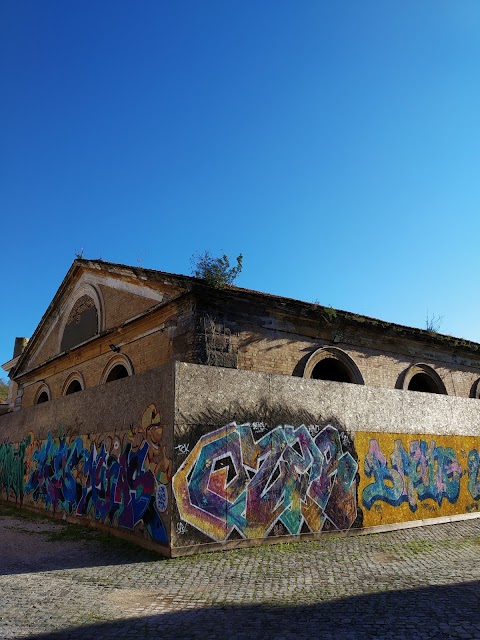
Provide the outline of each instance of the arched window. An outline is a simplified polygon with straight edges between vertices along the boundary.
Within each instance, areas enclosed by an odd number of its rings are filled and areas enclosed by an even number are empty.
[[[79,381],[77,380],[73,380],[68,386],[65,392],[65,395],[69,395],[77,392],[82,391],[82,387]]]
[[[60,317],[58,347],[59,353],[69,350],[101,333],[105,328],[105,318],[103,297],[100,288],[88,281],[88,276],[84,276],[76,286],[66,301]]]
[[[98,332],[99,323],[97,310],[94,300],[89,295],[84,295],[77,299],[68,316],[65,325],[60,348],[62,352],[70,349],[96,335]]]
[[[40,404],[47,402],[51,399],[51,395],[50,390],[47,384],[43,383],[39,388],[36,393],[34,403],[35,405]]]
[[[342,350],[336,347],[325,347],[317,350],[311,355],[305,366],[303,377],[308,378],[358,384],[364,384],[363,376],[353,359]]]
[[[123,354],[119,354],[112,357],[105,368],[102,375],[102,383],[106,383],[130,376],[134,374],[133,366],[129,358]]]
[[[127,370],[123,364],[116,364],[110,372],[106,379],[106,383],[130,376]]]
[[[340,361],[334,358],[325,358],[315,365],[312,371],[311,378],[315,379],[328,380],[342,382],[352,382],[351,374],[345,365]]]
[[[48,395],[46,391],[43,391],[38,397],[36,404],[41,404],[49,401],[49,399]]]
[[[472,386],[471,390],[470,395],[471,398],[480,399],[480,379],[477,379]]]
[[[442,394],[447,394],[446,388],[442,380],[438,374],[433,368],[426,364],[418,363],[411,366],[401,375],[397,384],[397,388],[413,391],[417,391],[429,393]]]
[[[85,386],[82,376],[77,372],[73,372],[73,373],[69,375],[64,384],[62,391],[62,395],[68,395],[84,390]]]

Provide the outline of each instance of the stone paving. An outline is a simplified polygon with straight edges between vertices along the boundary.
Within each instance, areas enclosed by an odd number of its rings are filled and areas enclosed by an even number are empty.
[[[480,519],[373,535],[327,538],[318,541],[261,547],[168,560],[110,538],[74,526],[28,517],[18,518],[10,509],[0,508],[0,638],[72,639],[115,638],[229,639],[274,638],[280,640],[334,638],[341,640],[480,638]]]

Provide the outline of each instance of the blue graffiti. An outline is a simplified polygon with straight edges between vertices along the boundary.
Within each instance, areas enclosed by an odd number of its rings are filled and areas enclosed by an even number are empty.
[[[454,450],[448,447],[437,447],[434,441],[414,440],[410,444],[408,453],[400,439],[395,440],[394,449],[390,457],[390,466],[376,439],[371,439],[368,453],[365,459],[364,468],[365,475],[369,478],[373,476],[374,481],[363,490],[362,498],[365,508],[370,509],[375,502],[380,500],[397,507],[404,502],[408,502],[411,511],[415,512],[418,507],[417,502],[429,499],[435,500],[440,506],[444,498],[453,504],[458,500],[462,470]]]
[[[34,501],[40,500],[44,502],[47,510],[52,506],[54,512],[59,509],[71,515],[75,510],[82,493],[82,485],[74,478],[73,471],[76,466],[84,461],[86,454],[81,438],[76,438],[68,445],[65,436],[55,441],[50,431],[46,441],[42,444],[41,448],[33,453],[33,460],[36,464],[36,468],[32,473],[26,486],[26,492],[31,493]]]
[[[47,510],[52,507],[53,511],[58,509],[70,515],[83,516],[92,515],[96,520],[132,530],[142,521],[152,540],[159,542],[167,542],[167,533],[156,507],[156,481],[152,472],[145,467],[149,444],[145,441],[138,450],[133,450],[130,442],[118,457],[109,453],[102,442],[98,451],[93,444],[88,451],[79,437],[68,443],[65,436],[55,440],[50,432],[47,439],[33,455],[33,461],[37,464],[26,486],[26,491],[32,495],[34,501],[43,501]]]

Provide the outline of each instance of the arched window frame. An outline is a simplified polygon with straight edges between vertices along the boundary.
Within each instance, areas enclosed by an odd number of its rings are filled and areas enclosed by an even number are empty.
[[[51,399],[51,391],[47,383],[43,382],[37,390],[35,396],[34,401],[34,405],[40,404],[39,403],[38,401],[42,393],[46,393],[48,397],[48,401],[52,400]]]
[[[365,384],[363,377],[358,367],[355,362],[346,352],[339,348],[327,346],[318,349],[312,353],[305,366],[303,377],[306,378],[311,378],[314,369],[316,365],[327,358],[339,361],[348,371],[351,378],[351,383],[363,385]]]
[[[470,397],[476,399],[480,399],[480,378],[473,383],[470,394]]]
[[[76,303],[81,297],[86,296],[90,297],[93,301],[95,305],[97,313],[97,334],[101,333],[105,327],[105,317],[103,296],[98,288],[87,282],[81,282],[74,290],[71,295],[67,306],[63,309],[59,329],[57,350],[60,354],[63,337],[68,318],[72,310]]]
[[[448,395],[444,382],[434,368],[425,363],[415,363],[406,369],[400,376],[397,382],[397,388],[405,390],[409,390],[409,385],[413,377],[418,374],[426,374],[434,383],[438,390],[438,394]]]
[[[62,396],[67,396],[67,390],[72,382],[76,380],[79,382],[82,391],[85,390],[85,384],[83,376],[79,372],[75,371],[70,374],[66,379],[63,385],[62,390]]]
[[[130,359],[124,354],[117,354],[110,359],[107,364],[103,371],[101,379],[101,384],[105,384],[109,375],[116,365],[120,365],[124,366],[128,373],[128,377],[134,375],[134,370],[133,365]]]

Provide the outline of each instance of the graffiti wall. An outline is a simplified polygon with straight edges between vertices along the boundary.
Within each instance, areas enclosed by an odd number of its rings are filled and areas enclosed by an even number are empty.
[[[270,429],[264,423],[232,423],[203,435],[194,442],[178,442],[176,448],[179,465],[173,480],[173,490],[178,511],[176,523],[176,545],[181,546],[208,541],[223,542],[237,538],[250,539],[364,527],[480,511],[480,443],[478,438],[463,436],[419,436],[357,431],[353,439],[341,428],[330,424],[293,427],[284,424]]]
[[[348,530],[357,519],[357,476],[358,466],[352,444],[348,435],[332,425],[293,426],[283,425],[270,429],[264,423],[240,424],[232,423],[202,436],[190,451],[190,443],[178,443],[177,448],[179,455],[186,456],[173,479],[173,487],[180,519],[177,524],[177,535],[185,535],[190,527],[214,541],[222,542],[234,536],[248,539],[261,538],[271,535],[293,535],[324,530]]]
[[[468,513],[480,512],[480,438],[471,436],[397,434],[373,431],[348,433],[339,423],[289,425],[284,417],[271,424],[253,421],[210,428],[199,424],[178,430],[174,450],[176,472],[173,476],[173,457],[166,443],[171,441],[156,405],[149,404],[127,430],[69,436],[58,427],[39,440],[32,431],[19,444],[6,441],[0,444],[0,496],[20,504],[29,504],[56,514],[60,513],[128,531],[166,546],[172,541],[177,550],[201,544],[337,531]]]
[[[32,432],[17,446],[5,441],[0,447],[0,490],[6,499],[13,499],[18,503],[29,501],[52,512],[63,512],[70,516],[89,518],[102,523],[132,531],[163,544],[167,543],[168,537],[163,515],[168,508],[168,487],[172,474],[172,462],[167,454],[160,414],[153,403],[145,409],[138,425],[132,424],[128,431],[70,437],[50,432],[46,440],[36,441]]]
[[[355,442],[360,461],[359,505],[363,510],[365,526],[393,523],[480,511],[480,438],[464,436],[422,436],[379,433],[356,433]]]

